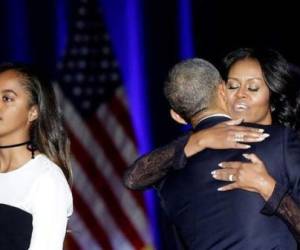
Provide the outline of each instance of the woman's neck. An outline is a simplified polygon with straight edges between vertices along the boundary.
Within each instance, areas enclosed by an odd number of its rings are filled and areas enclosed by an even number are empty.
[[[8,172],[16,169],[21,166],[29,160],[31,159],[31,153],[27,148],[27,141],[29,141],[25,139],[16,141],[17,140],[10,140],[9,139],[10,143],[2,138],[0,141],[0,172]]]

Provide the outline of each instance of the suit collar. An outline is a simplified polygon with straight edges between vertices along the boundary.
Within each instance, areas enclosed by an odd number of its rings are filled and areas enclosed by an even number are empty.
[[[222,114],[216,114],[214,115],[208,116],[204,118],[201,120],[200,121],[194,129],[195,130],[199,130],[214,126],[215,125],[222,122],[230,120],[230,117],[228,115]]]

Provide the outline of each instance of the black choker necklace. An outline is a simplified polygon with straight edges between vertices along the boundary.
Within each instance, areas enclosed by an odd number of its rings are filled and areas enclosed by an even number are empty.
[[[9,148],[21,146],[26,145],[30,143],[30,141],[26,141],[26,142],[16,144],[6,145],[0,145],[0,149],[3,148]]]
[[[32,142],[33,141],[28,140],[30,141],[27,141],[22,143],[7,145],[0,145],[0,149],[10,148],[15,147],[24,146],[22,145],[27,145],[27,149],[31,152],[32,156],[31,158],[34,159],[34,153],[37,149],[37,145],[36,147]]]

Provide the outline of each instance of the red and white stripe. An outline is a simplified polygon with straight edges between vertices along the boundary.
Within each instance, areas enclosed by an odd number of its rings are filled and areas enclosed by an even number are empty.
[[[77,242],[81,249],[116,249],[121,250],[142,249],[147,246],[151,245],[150,235],[144,207],[143,200],[140,194],[133,193],[126,189],[122,182],[122,177],[125,167],[135,159],[136,155],[135,145],[132,136],[132,130],[126,128],[129,118],[123,124],[121,119],[122,117],[119,112],[126,109],[122,98],[122,91],[113,97],[118,107],[113,107],[114,103],[102,104],[90,121],[84,121],[71,104],[63,95],[58,85],[55,83],[55,88],[62,106],[64,117],[66,122],[72,145],[73,161],[73,169],[75,176],[74,186],[73,191],[75,212],[74,221],[72,218],[71,229],[81,229],[82,233],[73,235],[73,239]]]

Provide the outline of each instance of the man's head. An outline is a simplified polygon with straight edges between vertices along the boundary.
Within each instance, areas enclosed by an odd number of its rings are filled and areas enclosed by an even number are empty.
[[[165,95],[172,109],[184,119],[185,121],[190,122],[192,117],[196,114],[209,108],[214,104],[217,94],[217,89],[222,80],[222,79],[217,69],[209,62],[198,58],[193,58],[182,61],[174,66],[169,73],[168,79],[165,83],[164,90]]]

